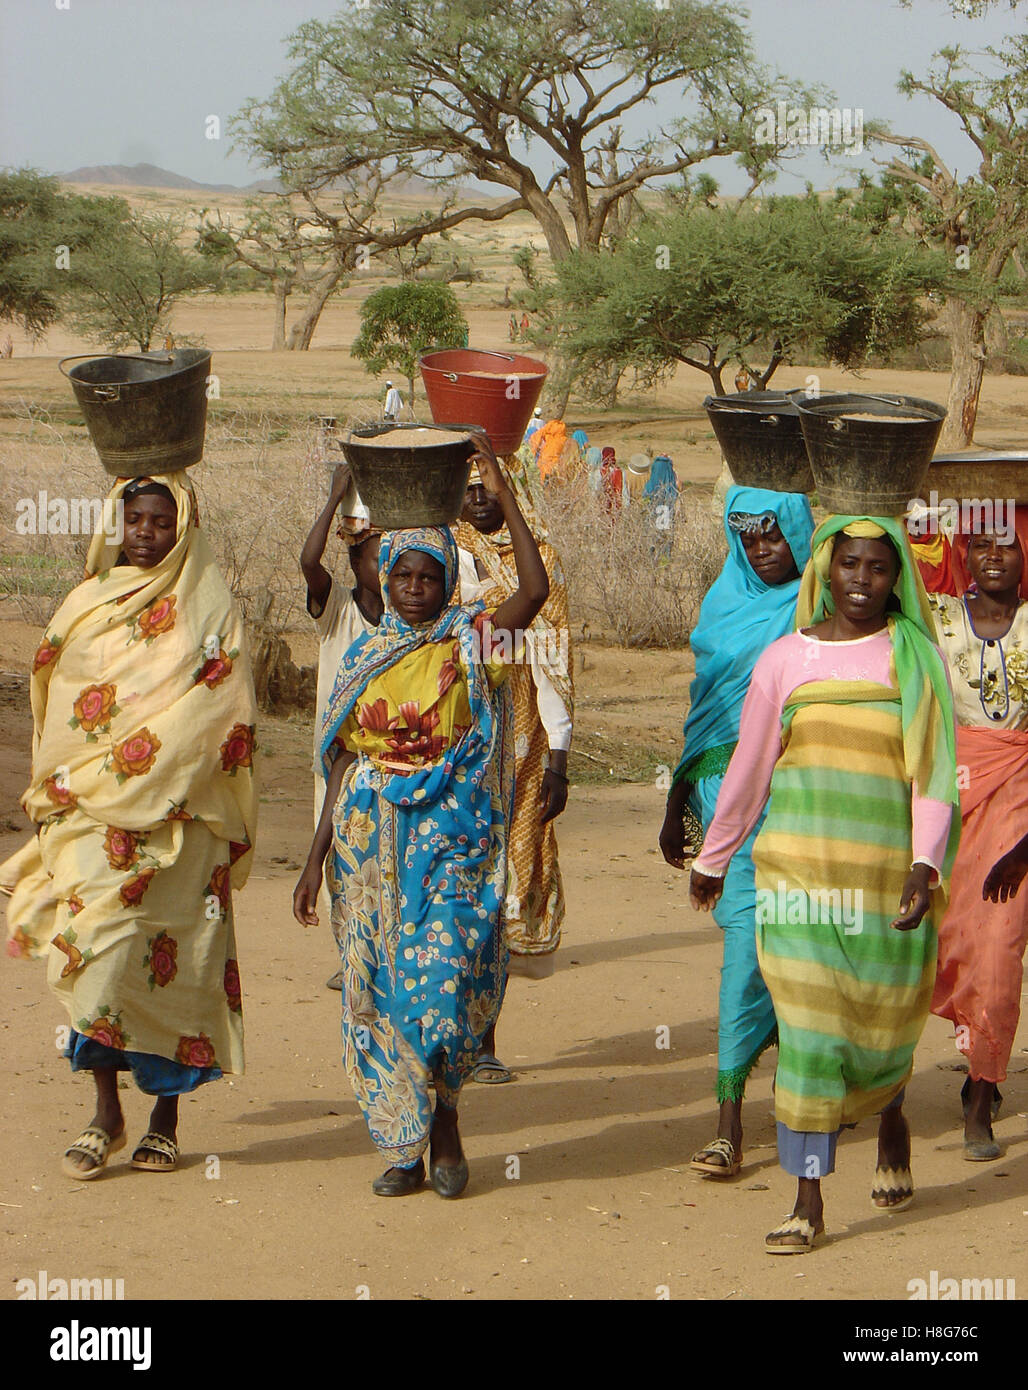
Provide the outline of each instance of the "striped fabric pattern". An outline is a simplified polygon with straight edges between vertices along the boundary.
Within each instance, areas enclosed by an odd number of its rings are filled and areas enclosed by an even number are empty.
[[[783,752],[774,771],[768,814],[753,851],[758,894],[757,935],[759,963],[778,1017],[780,1049],[775,1098],[777,1119],[795,1131],[829,1132],[882,1110],[910,1079],[914,1049],[928,1014],[936,967],[935,901],[918,928],[905,933],[891,928],[912,857],[911,789],[905,767],[899,691],[871,682],[825,681],[798,687],[783,712]]]

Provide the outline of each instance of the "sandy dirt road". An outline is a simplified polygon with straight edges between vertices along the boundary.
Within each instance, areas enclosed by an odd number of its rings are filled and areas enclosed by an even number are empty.
[[[872,1211],[869,1195],[875,1158],[873,1126],[866,1123],[841,1141],[838,1173],[825,1184],[829,1243],[804,1259],[771,1259],[761,1237],[791,1208],[792,1187],[775,1160],[770,1054],[751,1081],[746,1112],[746,1161],[739,1179],[721,1186],[688,1172],[689,1154],[713,1134],[719,931],[684,901],[684,882],[654,851],[663,797],[654,785],[577,786],[559,830],[570,912],[558,970],[548,982],[513,981],[498,1032],[501,1054],[519,1073],[512,1086],[468,1085],[460,1113],[473,1178],[464,1199],[447,1204],[430,1190],[394,1202],[373,1197],[369,1186],[380,1167],[339,1065],[339,996],[323,987],[335,957],[327,927],[305,931],[290,918],[290,895],[309,836],[308,729],[274,720],[263,731],[267,748],[258,861],[236,907],[247,1035],[247,1074],[209,1087],[182,1105],[183,1161],[173,1176],[135,1173],[121,1152],[92,1184],[71,1183],[59,1171],[59,1155],[91,1113],[89,1078],[71,1076],[55,1045],[59,1014],[45,987],[42,964],[5,959],[0,972],[0,1015],[5,1061],[0,1169],[0,1287],[13,1299],[18,1278],[122,1278],[127,1298],[658,1299],[907,1298],[909,1280],[939,1276],[1028,1280],[1024,1249],[1028,1230],[1027,1031],[1021,1026],[997,1134],[1007,1149],[999,1162],[974,1166],[961,1160],[957,1057],[945,1023],[929,1020],[909,1093],[917,1203],[894,1217]],[[28,774],[29,725],[23,692],[7,686],[0,707],[0,825],[17,825],[16,798]],[[661,702],[655,719],[666,743],[676,740],[682,704],[677,691]],[[123,1092],[131,1139],[146,1129],[147,1102],[133,1089]],[[662,654],[669,687],[682,686],[681,656]],[[21,841],[10,828],[0,838],[0,858]]]

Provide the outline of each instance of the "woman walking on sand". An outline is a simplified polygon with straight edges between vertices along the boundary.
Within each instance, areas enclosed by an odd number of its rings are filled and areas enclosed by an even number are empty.
[[[482,604],[464,606],[458,601],[458,549],[449,528],[425,527],[385,533],[380,541],[381,623],[345,655],[323,725],[322,751],[328,777],[325,805],[307,863],[294,893],[294,916],[313,925],[323,862],[330,849],[349,914],[342,950],[344,1065],[376,1146],[390,1166],[371,1185],[378,1196],[401,1196],[416,1191],[425,1178],[424,1150],[431,1145],[430,1180],[439,1196],[458,1197],[469,1180],[457,1124],[457,1101],[502,1001],[507,963],[501,922],[507,875],[507,832],[513,787],[513,730],[496,643],[512,652],[514,630],[529,628],[548,595],[546,567],[486,440],[479,435],[477,460],[484,487],[499,500],[512,540],[519,588],[488,617]],[[432,1112],[429,1082],[434,1079],[436,1102]]]
[[[1028,898],[1005,898],[988,905],[982,895],[983,870],[1013,847],[1020,835],[1028,802],[1028,603],[1028,548],[1024,539],[1028,515],[1019,509],[1015,535],[986,532],[955,537],[954,570],[963,598],[932,594],[940,648],[949,666],[957,721],[957,765],[961,769],[960,798],[963,826],[948,910],[939,928],[939,963],[931,1012],[955,1023],[957,1046],[968,1058],[968,1075],[961,1092],[964,1120],[964,1159],[986,1162],[1001,1155],[990,1125],[1002,1102],[997,1083],[1004,1081],[1019,1020],[1025,946],[1028,939]]]
[[[704,600],[690,640],[696,663],[681,758],[673,778],[659,843],[666,862],[680,869],[685,867],[687,815],[696,845],[711,823],[726,770],[739,736],[739,721],[754,665],[769,645],[793,629],[801,570],[809,558],[813,519],[807,497],[733,485],[725,499],[725,525],[728,553],[722,572]],[[777,1040],[775,1012],[758,966],[755,933],[756,905],[752,845],[761,824],[759,820],[732,860],[714,916],[724,935],[718,1015],[718,1070],[716,1092],[720,1108],[717,1136],[692,1156],[691,1168],[714,1178],[732,1177],[742,1165],[742,1104],[747,1078],[762,1052]]]
[[[31,692],[34,723],[33,777],[22,802],[38,836],[0,868],[0,882],[12,892],[7,917],[13,954],[47,957],[48,981],[72,1023],[67,1049],[72,1071],[92,1071],[96,1089],[96,1114],[64,1156],[63,1172],[78,1180],[94,1178],[126,1140],[117,1073],[128,1070],[141,1091],[156,1098],[147,1132],[133,1151],[132,1167],[166,1173],[176,1166],[178,1097],[213,1079],[243,1070],[243,1033],[231,894],[246,881],[255,833],[257,798],[254,782],[255,704],[242,621],[199,525],[195,497],[184,471],[115,484],[109,501],[123,504],[124,536],[120,546],[99,530],[90,545],[84,581],[71,592],[50,622],[34,663]]]
[[[792,1214],[764,1240],[772,1255],[809,1251],[824,1231],[821,1179],[833,1171],[840,1128],[879,1113],[878,1161],[870,1198],[876,1209],[896,1210],[913,1200],[909,1130],[902,1113],[904,1090],[931,999],[937,949],[935,928],[959,836],[952,702],[943,662],[931,638],[931,612],[901,523],[891,518],[834,516],[816,530],[797,608],[801,629],[776,641],[757,661],[741,715],[740,735],[690,887],[693,906],[708,911],[721,897],[727,867],[767,806],[766,819],[752,849],[756,872],[758,961],[779,1021],[779,1054],[775,1098],[780,1163],[799,1182]]]

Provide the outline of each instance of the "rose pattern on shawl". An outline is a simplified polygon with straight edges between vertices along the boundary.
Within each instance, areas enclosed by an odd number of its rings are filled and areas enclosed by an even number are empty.
[[[173,629],[176,621],[176,595],[170,594],[156,600],[141,611],[136,618],[136,632],[130,640],[143,640],[148,646],[160,635]]]
[[[233,661],[238,655],[238,648],[228,652],[219,647],[217,656],[207,659],[194,675],[193,679],[194,685],[204,684],[208,689],[214,689],[232,673],[233,667]]]
[[[143,967],[149,966],[151,972],[148,978],[148,984],[151,991],[156,987],[165,987],[173,981],[177,974],[177,940],[164,930],[148,940],[148,949],[143,961]]]
[[[103,845],[108,863],[113,870],[127,870],[133,868],[138,862],[139,858],[138,837],[130,831],[107,825]]]
[[[73,717],[68,721],[70,727],[82,729],[91,741],[95,741],[95,730],[108,727],[113,716],[120,712],[116,703],[116,688],[113,684],[105,683],[85,687],[73,704]]]
[[[106,1047],[119,1050],[125,1050],[129,1037],[120,1024],[121,1013],[112,1013],[109,1004],[101,1007],[96,1018],[91,1021],[85,1018],[81,1019],[77,1025],[77,1031]]]
[[[65,779],[54,775],[45,779],[43,786],[46,796],[54,805],[59,807],[63,810],[77,806],[77,798],[67,785],[62,785]]]
[[[32,674],[36,674],[41,669],[56,659],[60,651],[61,639],[55,636],[51,639],[45,636],[34,656]]]
[[[190,822],[195,818],[185,810],[186,801],[179,803],[172,803],[170,811],[163,818],[164,822],[181,821]]]
[[[79,895],[73,894],[68,898],[67,903],[69,912],[74,916],[83,910],[85,905],[83,901]]]
[[[155,873],[155,869],[149,868],[137,874],[122,884],[119,890],[119,897],[122,904],[126,908],[138,905],[150,885]]]
[[[215,898],[219,902],[220,915],[224,916],[228,911],[230,904],[231,889],[230,884],[230,865],[226,864],[215,865],[205,891],[205,898]]]
[[[224,987],[227,999],[228,1007],[232,1012],[241,1013],[241,987],[237,961],[233,958],[226,961],[224,973]]]
[[[112,756],[117,772],[117,780],[121,782],[132,776],[140,776],[148,774],[154,765],[157,753],[162,745],[160,741],[148,728],[144,728],[115,746]]]
[[[83,955],[74,944],[76,933],[71,930],[54,937],[51,944],[68,957],[67,961],[62,970],[59,978],[63,979],[74,972],[83,962]]]
[[[227,738],[220,746],[221,769],[233,776],[239,768],[252,768],[252,760],[255,747],[254,739],[255,727],[237,722],[230,731]]]
[[[31,957],[34,942],[30,939],[19,926],[10,935],[7,942],[7,953],[9,957],[27,959]]]
[[[175,1060],[186,1066],[202,1068],[212,1068],[218,1065],[216,1060],[212,1040],[202,1032],[198,1035],[181,1035],[177,1046]]]
[[[249,841],[241,842],[229,841],[229,849],[230,865],[234,864],[246,854],[250,851],[252,847]]]

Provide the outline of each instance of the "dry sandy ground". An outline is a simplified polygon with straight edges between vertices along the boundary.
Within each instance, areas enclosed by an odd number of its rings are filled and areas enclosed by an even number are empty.
[[[865,1123],[840,1146],[839,1172],[826,1184],[829,1243],[804,1259],[771,1259],[761,1238],[791,1206],[791,1184],[776,1165],[767,1060],[749,1087],[745,1169],[723,1186],[688,1172],[688,1155],[713,1134],[719,931],[685,902],[683,879],[654,850],[663,797],[653,784],[576,786],[559,833],[570,910],[557,973],[548,982],[513,981],[500,1027],[500,1052],[518,1071],[512,1086],[466,1088],[461,1124],[473,1179],[463,1200],[446,1204],[429,1190],[395,1202],[373,1198],[369,1184],[380,1168],[338,1062],[340,996],[323,988],[335,952],[327,928],[303,930],[290,917],[290,894],[309,839],[309,731],[302,722],[267,721],[259,854],[251,880],[236,904],[247,1030],[247,1075],[213,1085],[182,1104],[182,1165],[169,1177],[133,1172],[123,1151],[98,1181],[75,1185],[59,1172],[59,1155],[91,1113],[89,1078],[71,1077],[54,1044],[60,1018],[46,990],[42,964],[4,959],[0,981],[5,1070],[0,1169],[1,1285],[12,1298],[20,1277],[121,1277],[128,1298],[447,1298],[906,1299],[908,1281],[929,1276],[1023,1278],[1028,1200],[1028,1079],[1022,1026],[997,1133],[1007,1149],[1002,1161],[973,1167],[960,1157],[957,1057],[945,1023],[929,1020],[909,1092],[917,1202],[895,1217],[874,1212],[868,1200],[875,1156],[873,1125]],[[689,673],[680,655],[593,651],[581,682],[584,723],[611,729],[651,689],[651,747],[675,745]],[[17,794],[28,776],[30,731],[23,681],[0,684],[0,826],[18,825]],[[134,1089],[124,1093],[131,1138],[145,1130],[147,1104]],[[4,646],[20,659],[29,639],[6,626]],[[0,859],[22,839],[10,829],[0,837]],[[623,674],[634,660],[636,678],[627,689]]]
[[[676,758],[691,669],[689,654],[587,648],[575,738],[572,799],[559,827],[569,913],[556,975],[546,982],[513,981],[500,1026],[500,1054],[518,1069],[515,1085],[467,1087],[461,1122],[473,1180],[460,1203],[444,1203],[430,1191],[393,1203],[372,1197],[370,1183],[380,1167],[339,1065],[339,996],[323,988],[335,965],[328,927],[304,931],[292,920],[289,897],[310,838],[309,727],[301,721],[266,720],[262,731],[265,761],[258,863],[236,906],[249,1055],[246,1076],[213,1085],[182,1105],[182,1166],[170,1177],[133,1172],[122,1152],[97,1182],[76,1185],[61,1176],[58,1157],[91,1113],[89,1078],[70,1076],[54,1045],[58,1016],[39,965],[8,960],[0,968],[0,1020],[5,1042],[4,1120],[0,1142],[0,1289],[44,1269],[52,1277],[124,1278],[127,1298],[343,1297],[652,1299],[907,1298],[909,1281],[930,1277],[1018,1279],[1028,1288],[1024,1251],[1028,1222],[1028,1029],[1021,1027],[997,1135],[1007,1148],[1002,1161],[973,1167],[960,1156],[958,1059],[946,1023],[928,1021],[909,1093],[917,1203],[894,1217],[871,1210],[869,1195],[875,1159],[873,1124],[843,1138],[838,1173],[826,1185],[828,1244],[805,1259],[769,1259],[761,1238],[791,1207],[792,1185],[776,1166],[768,1060],[755,1075],[748,1094],[745,1169],[723,1186],[688,1172],[688,1156],[713,1134],[719,929],[687,907],[684,878],[664,865],[655,847],[664,803],[656,772]],[[238,390],[247,407],[316,414],[373,388],[345,351],[356,333],[356,289],[325,312],[315,352],[268,354],[269,306],[252,298],[181,307],[176,332],[204,331],[223,382],[223,410]],[[628,452],[637,441],[670,450],[684,477],[707,484],[718,474],[718,455],[700,406],[706,379],[684,368],[659,396],[629,403],[610,418],[583,408],[567,417]],[[23,838],[17,798],[29,775],[30,724],[25,680],[0,675],[0,859]],[[85,345],[57,336],[0,366],[4,399],[69,404],[54,358]],[[977,437],[996,446],[1025,440],[1025,381],[987,376]],[[24,672],[39,635],[0,609],[0,668]],[[945,400],[943,374],[872,371],[860,385]],[[507,318],[479,286],[472,341],[501,347]],[[131,1137],[144,1131],[148,1106],[137,1092],[125,1092]],[[853,376],[824,370],[824,387],[855,386]],[[782,369],[775,384],[802,385],[805,368]],[[310,636],[291,641],[298,659],[312,659]]]

